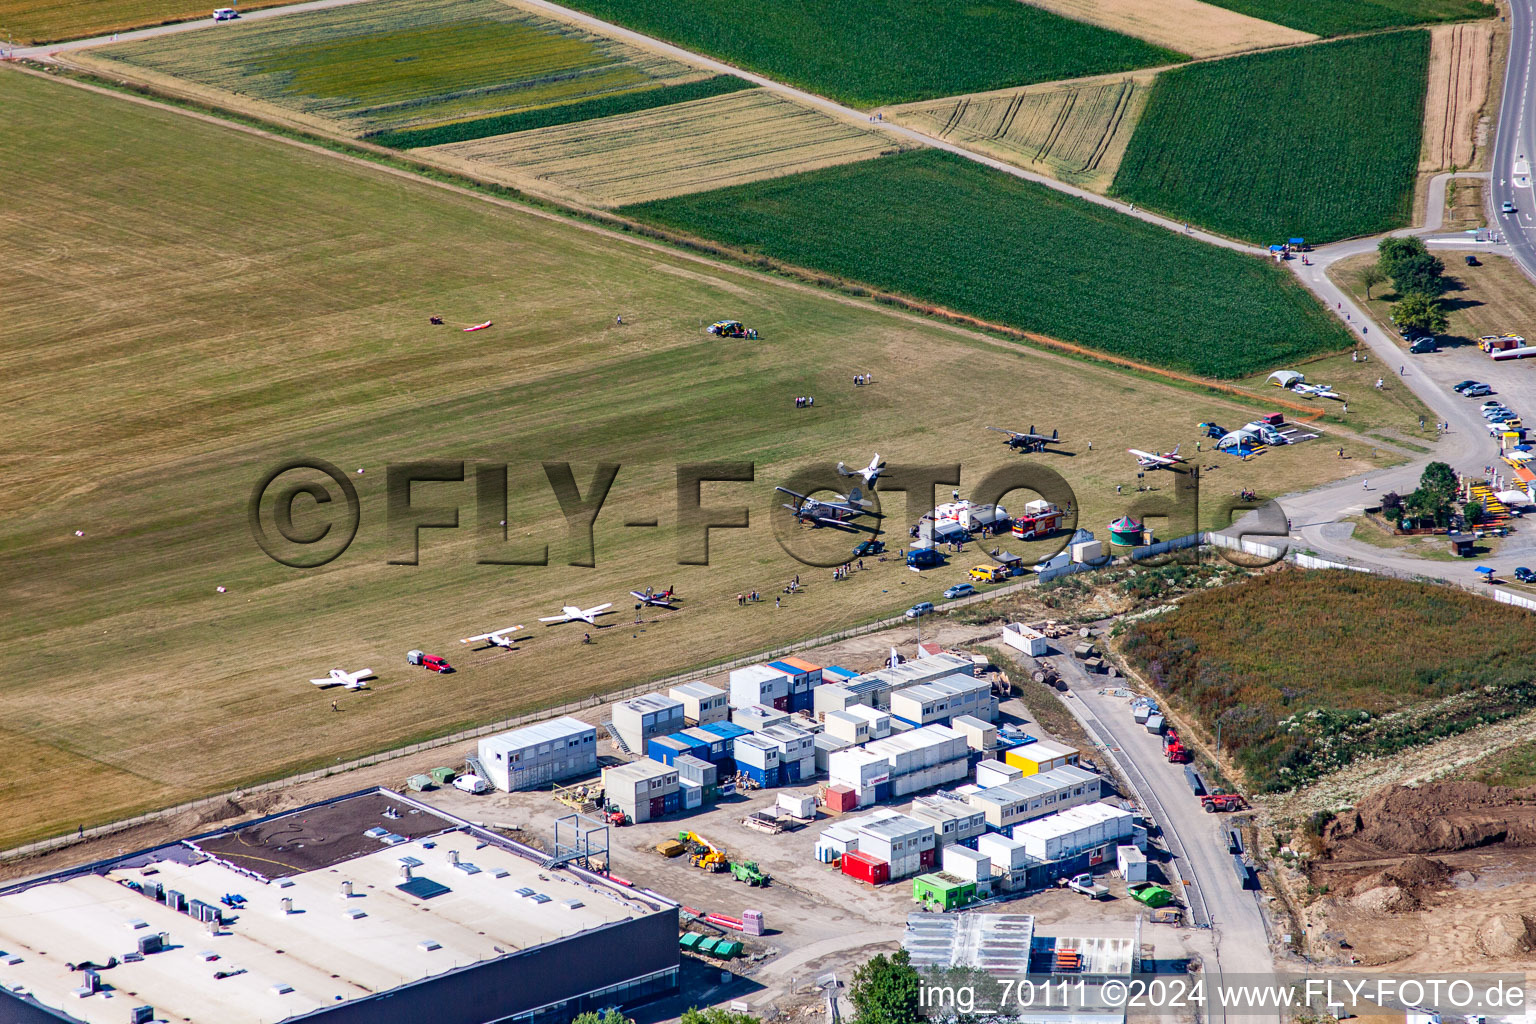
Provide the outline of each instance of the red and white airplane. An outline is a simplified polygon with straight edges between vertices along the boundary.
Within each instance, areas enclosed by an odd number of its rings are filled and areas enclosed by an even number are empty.
[[[632,590],[631,594],[637,601],[637,610],[643,606],[660,607],[676,610],[675,601],[680,600],[676,595],[674,589],[670,588],[664,591],[655,591],[652,587],[647,587],[644,592]]]
[[[605,603],[589,609],[582,609],[576,606],[563,606],[561,615],[549,617],[541,617],[539,621],[552,625],[575,621],[583,621],[589,624],[596,625],[596,616],[603,614],[610,614],[611,603]]]
[[[341,686],[349,690],[358,690],[366,687],[365,680],[375,678],[373,670],[367,668],[350,673],[339,669],[330,669],[327,677],[309,680],[315,685],[322,688]]]
[[[514,648],[515,642],[512,635],[525,628],[521,625],[515,626],[462,639],[460,643],[469,644],[484,641],[486,647],[499,647],[510,650]]]
[[[1146,469],[1170,469],[1180,464],[1186,463],[1187,459],[1178,455],[1180,445],[1170,452],[1165,453],[1144,451],[1132,448],[1126,451],[1136,457],[1139,465]]]

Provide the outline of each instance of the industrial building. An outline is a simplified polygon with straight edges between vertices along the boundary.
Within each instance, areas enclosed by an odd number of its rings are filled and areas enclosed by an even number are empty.
[[[890,766],[888,795],[877,786],[873,798],[876,803],[894,797],[902,797],[964,779],[968,773],[968,747],[960,734],[942,725],[931,725],[895,735],[869,744],[864,748],[867,752],[884,758]],[[861,793],[859,806],[865,806]]]
[[[864,705],[853,705],[843,710],[827,712],[822,721],[824,732],[856,745],[887,737],[891,734],[892,716]]]
[[[967,659],[945,652],[834,682],[827,682],[831,670],[823,669],[823,684],[813,689],[813,711],[819,720],[829,711],[844,710],[855,705],[865,705],[881,711],[892,711],[891,698],[894,692],[911,686],[925,684],[957,673],[967,676],[974,675],[974,664]]]
[[[682,704],[684,721],[688,726],[700,726],[728,719],[729,712],[728,697],[725,691],[702,682],[692,682],[671,687],[667,695]]]
[[[756,733],[757,737],[773,744],[778,748],[782,785],[794,785],[814,777],[816,772],[814,746],[814,736],[810,733],[793,725],[783,724],[768,727]]]
[[[738,772],[745,776],[754,785],[761,788],[773,788],[782,784],[781,749],[777,743],[757,733],[740,736],[735,742],[735,762]]]
[[[672,734],[685,728],[683,702],[659,693],[652,693],[618,702],[613,706],[611,726],[607,730],[618,739],[626,750],[639,756],[645,756],[651,738]]]
[[[942,792],[933,795],[914,799],[909,816],[933,825],[938,845],[942,850],[948,846],[969,842],[985,832],[987,825],[983,812],[955,794]]]
[[[812,690],[823,682],[823,671],[822,667],[795,657],[789,657],[769,663],[769,667],[784,673],[790,679],[788,709],[792,712],[812,712],[814,703]]]
[[[995,750],[998,744],[998,732],[996,726],[990,722],[968,715],[959,715],[948,724],[966,738],[967,744],[973,752],[986,753]]]
[[[0,1020],[22,1024],[126,1024],[133,1020],[171,1020],[202,1024],[265,1024],[278,1020],[338,1024],[561,1024],[590,1009],[637,1005],[677,990],[677,907],[663,897],[622,887],[570,860],[552,865],[547,855],[386,789],[371,790],[0,888],[0,978]]]
[[[1099,800],[1102,794],[1102,781],[1099,776],[1078,766],[1068,765],[1039,774],[1021,777],[1005,784],[979,789],[968,796],[969,803],[984,814],[987,824],[997,830],[1007,829],[1019,823],[1047,816],[1066,809]]]
[[[564,779],[596,774],[596,727],[573,717],[568,716],[481,739],[478,746],[478,759],[487,776],[486,780],[500,790],[511,792],[539,787]]]
[[[1020,769],[1025,777],[1068,765],[1077,765],[1081,756],[1077,749],[1047,740],[1037,740],[1008,750],[1004,754],[1005,762]]]
[[[851,742],[823,731],[813,736],[813,748],[816,772],[819,775],[830,775],[831,768],[830,757],[832,753],[854,746]]]
[[[606,799],[637,823],[652,820],[681,810],[679,769],[650,760],[640,760],[603,769],[602,780]]]
[[[1044,863],[1064,860],[1083,853],[1098,854],[1100,864],[1112,848],[1130,841],[1134,834],[1134,816],[1132,812],[1103,803],[1090,803],[1062,811],[1053,815],[1017,825],[1012,830],[1012,838],[1023,845],[1027,857],[1034,861]]]
[[[745,706],[731,708],[731,722],[753,732],[759,732],[772,726],[788,724],[790,720],[789,713],[766,704],[753,704]]]
[[[729,703],[732,708],[741,709],[756,705],[764,705],[787,713],[790,709],[790,691],[791,675],[776,667],[760,664],[732,670],[729,674]]]
[[[935,865],[937,854],[937,842],[931,825],[903,814],[893,814],[863,825],[858,830],[858,852],[887,864],[887,881],[909,877],[930,869]]]

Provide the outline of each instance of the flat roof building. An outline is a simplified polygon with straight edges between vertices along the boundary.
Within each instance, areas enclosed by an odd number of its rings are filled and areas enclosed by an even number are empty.
[[[487,781],[503,791],[515,791],[536,788],[562,779],[596,774],[596,727],[573,717],[568,716],[481,739],[478,746],[478,757],[488,776]]]
[[[625,889],[575,865],[545,867],[546,855],[396,793],[375,789],[0,889],[0,970],[0,1020],[125,1024],[136,1006],[147,1006],[153,1019],[208,1024],[264,1024],[285,1019],[334,1024],[485,1024],[496,1021],[554,1024],[589,1009],[647,1001],[677,988],[677,907],[661,897]],[[97,964],[103,990],[83,993],[81,963]]]

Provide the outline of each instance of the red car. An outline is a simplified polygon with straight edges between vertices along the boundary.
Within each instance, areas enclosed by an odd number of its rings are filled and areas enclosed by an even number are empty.
[[[419,650],[411,650],[406,657],[411,665],[421,666],[438,673],[448,673],[454,671],[447,661],[439,656],[427,654]]]

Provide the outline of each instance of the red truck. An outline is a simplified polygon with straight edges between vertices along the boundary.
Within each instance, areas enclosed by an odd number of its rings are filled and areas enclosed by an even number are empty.
[[[1052,504],[1042,501],[1032,501],[1025,506],[1025,514],[1014,518],[1011,533],[1014,538],[1022,540],[1032,540],[1046,537],[1060,530],[1064,514],[1061,509]]]
[[[1168,762],[1179,764],[1191,762],[1193,758],[1190,750],[1183,745],[1176,730],[1170,727],[1165,732],[1163,736],[1164,753]]]

